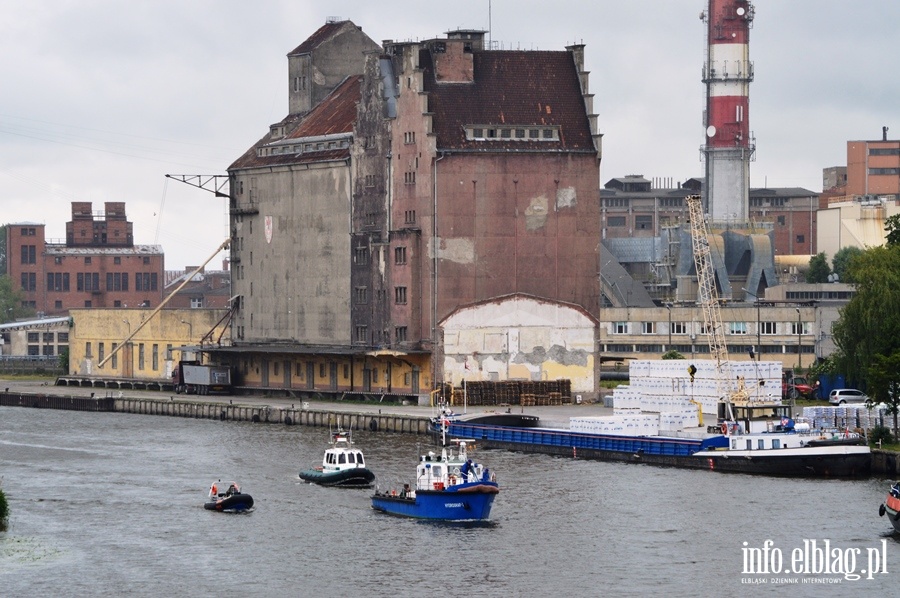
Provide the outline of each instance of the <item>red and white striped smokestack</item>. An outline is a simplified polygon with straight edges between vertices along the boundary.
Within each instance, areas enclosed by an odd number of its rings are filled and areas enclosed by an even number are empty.
[[[701,16],[707,21],[707,60],[704,66],[703,81],[706,85],[705,143],[704,154],[706,161],[707,195],[705,208],[714,220],[747,221],[749,217],[749,165],[754,149],[749,126],[749,85],[753,78],[753,66],[749,59],[749,32],[755,12],[750,0],[709,0],[707,12]]]

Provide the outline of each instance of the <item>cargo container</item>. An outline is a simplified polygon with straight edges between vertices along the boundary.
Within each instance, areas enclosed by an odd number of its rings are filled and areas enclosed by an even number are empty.
[[[181,361],[173,372],[173,381],[176,393],[205,395],[212,394],[229,394],[232,388],[230,367],[218,365],[203,365],[196,361]]]

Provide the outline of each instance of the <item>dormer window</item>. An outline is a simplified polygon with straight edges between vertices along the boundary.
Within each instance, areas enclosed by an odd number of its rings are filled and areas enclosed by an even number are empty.
[[[465,128],[466,138],[471,141],[497,140],[508,141],[512,140],[537,142],[548,141],[559,141],[560,137],[559,126],[550,127],[542,126],[514,125],[510,127],[505,126],[499,128],[483,125],[472,125]]]

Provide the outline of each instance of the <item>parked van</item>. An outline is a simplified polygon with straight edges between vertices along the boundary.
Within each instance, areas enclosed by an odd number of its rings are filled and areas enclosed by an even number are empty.
[[[829,403],[833,405],[839,405],[847,403],[864,403],[868,401],[868,397],[861,391],[854,389],[833,389],[829,396]]]

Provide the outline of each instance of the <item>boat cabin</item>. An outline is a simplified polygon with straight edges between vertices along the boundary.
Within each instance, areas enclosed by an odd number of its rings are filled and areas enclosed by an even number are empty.
[[[806,443],[807,437],[792,433],[762,433],[760,434],[730,436],[730,450],[737,451],[746,451],[780,449],[795,448],[802,448]]]
[[[852,444],[857,442],[860,436],[847,430],[841,431],[813,430],[808,422],[800,418],[795,422],[791,415],[791,406],[768,403],[764,404],[730,405],[732,420],[727,415],[729,405],[720,402],[719,409],[721,431],[728,439],[730,451],[753,451],[801,448],[821,443],[837,444],[844,443]]]
[[[431,451],[421,457],[416,471],[416,490],[440,490],[457,485],[481,481],[489,477],[489,471],[481,464],[476,463],[470,459],[467,453],[467,441],[455,441],[459,447],[456,453],[444,447],[439,455]]]
[[[792,425],[791,406],[771,403],[740,405],[719,403],[718,408],[719,421],[737,425],[738,429],[731,432],[751,433],[772,432],[786,430],[789,421]]]
[[[332,433],[331,447],[326,450],[323,456],[322,470],[326,472],[331,471],[340,471],[348,469],[359,468],[365,467],[365,459],[361,450],[354,448],[350,436],[341,432]]]

